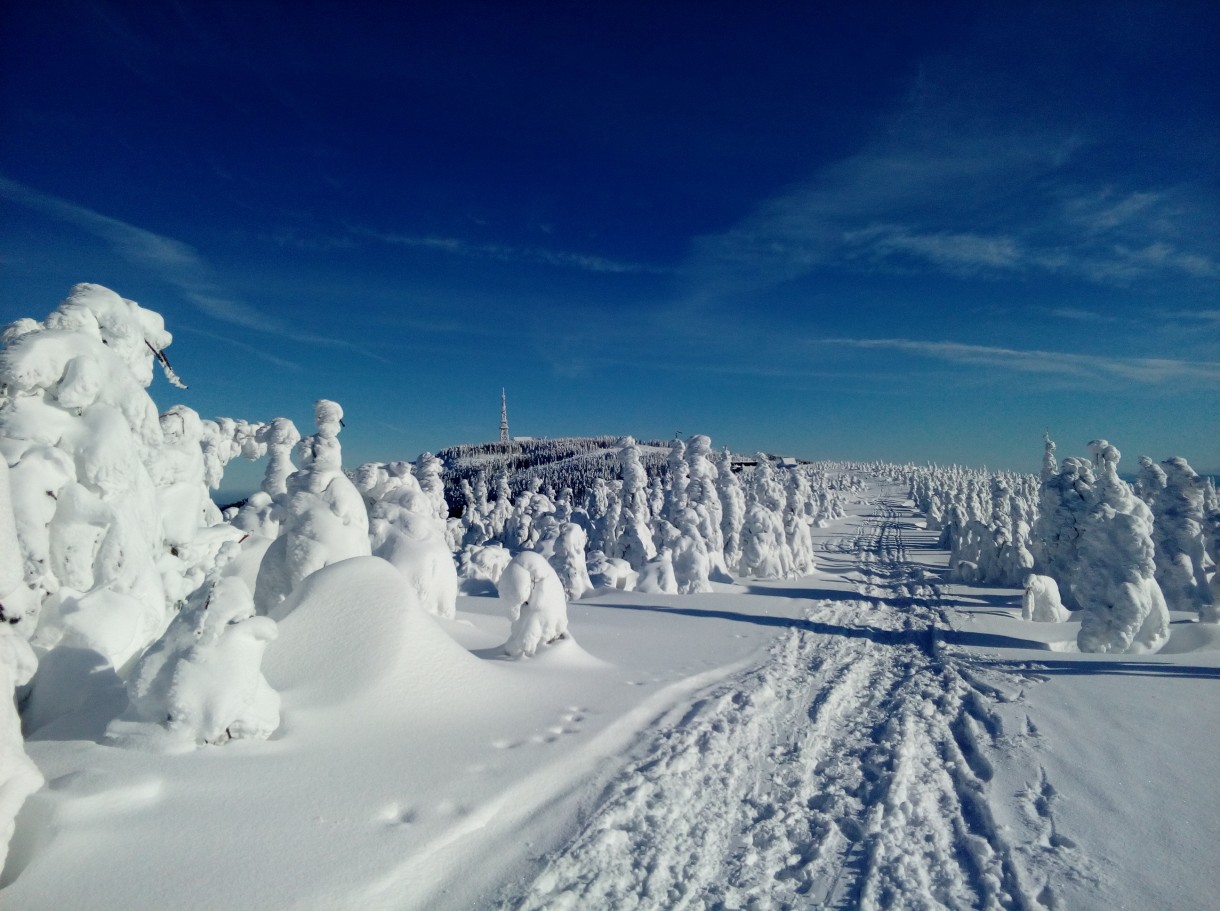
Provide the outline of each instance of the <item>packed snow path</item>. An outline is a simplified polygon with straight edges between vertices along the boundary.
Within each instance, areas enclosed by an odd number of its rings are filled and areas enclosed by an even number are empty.
[[[640,743],[624,770],[609,783],[574,837],[556,854],[543,860],[537,876],[501,906],[526,909],[1036,908],[1056,905],[1047,870],[1063,863],[1050,812],[1054,794],[1044,777],[1028,795],[1031,814],[1045,819],[1040,839],[1020,846],[1008,843],[990,803],[991,755],[1008,740],[991,703],[1020,688],[997,671],[976,669],[943,642],[949,619],[933,576],[907,560],[907,537],[918,532],[901,514],[899,501],[881,498],[853,539],[840,539],[826,557],[853,561],[857,597],[810,600],[804,618],[776,643],[764,665],[712,687],[668,718]]]

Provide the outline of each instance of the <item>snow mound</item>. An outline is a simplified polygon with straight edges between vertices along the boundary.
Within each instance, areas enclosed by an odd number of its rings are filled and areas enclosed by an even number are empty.
[[[308,576],[289,596],[277,639],[268,645],[262,669],[270,685],[283,696],[285,708],[304,705],[329,705],[353,701],[380,689],[390,698],[416,700],[445,689],[445,682],[480,663],[454,641],[418,603],[418,598],[391,564],[377,557],[354,557],[328,566]]]

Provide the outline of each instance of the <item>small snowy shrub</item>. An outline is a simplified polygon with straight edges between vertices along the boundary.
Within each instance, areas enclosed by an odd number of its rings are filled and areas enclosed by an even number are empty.
[[[1022,604],[1022,618],[1026,620],[1045,622],[1062,622],[1068,619],[1071,613],[1061,603],[1058,586],[1053,578],[1030,573],[1025,580]]]
[[[255,615],[254,601],[244,582],[234,576],[215,579],[180,612],[163,635],[135,664],[127,684],[132,713],[141,720],[164,726],[182,738],[198,744],[216,744],[232,739],[266,739],[279,725],[280,698],[263,677],[260,666],[266,645],[277,636],[277,626],[270,618]]]
[[[505,606],[512,624],[509,639],[504,647],[506,654],[512,657],[532,657],[540,645],[547,644],[566,637],[568,628],[567,603],[561,581],[545,558],[535,552],[525,551],[515,556],[502,573],[497,585],[500,600]]]

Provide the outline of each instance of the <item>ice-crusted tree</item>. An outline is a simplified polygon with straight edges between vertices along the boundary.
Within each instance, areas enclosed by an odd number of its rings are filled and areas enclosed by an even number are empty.
[[[782,519],[786,543],[792,559],[791,571],[797,575],[812,573],[816,568],[808,504],[811,498],[811,490],[807,479],[802,471],[794,469],[789,472],[786,481],[786,500]]]
[[[744,521],[746,507],[744,491],[736,475],[732,469],[731,455],[726,448],[721,454],[716,482],[723,510],[721,525],[724,559],[728,572],[736,572],[741,558],[741,533]]]
[[[394,565],[417,596],[422,607],[436,616],[451,618],[455,616],[458,587],[457,569],[446,538],[444,521],[436,516],[434,501],[413,483],[395,486],[374,504],[370,513],[369,532],[372,553]]]
[[[513,512],[513,503],[511,490],[506,473],[500,471],[495,480],[495,490],[487,514],[489,531],[491,539],[502,540],[505,532],[505,528]]]
[[[164,728],[177,737],[199,745],[221,743],[234,739],[266,739],[279,725],[280,698],[263,677],[261,663],[265,648],[278,632],[272,619],[256,615],[253,597],[243,580],[214,569],[207,584],[196,591],[184,609],[177,614],[164,634],[143,654],[133,668],[127,684],[131,718]],[[120,722],[111,728],[121,744],[126,727]],[[225,544],[227,560],[237,555],[237,544]]]
[[[689,477],[687,489],[688,506],[696,512],[698,532],[704,541],[711,564],[710,574],[719,581],[725,582],[732,581],[725,558],[725,545],[723,528],[724,510],[718,487],[719,470],[712,459],[711,439],[705,435],[698,434],[691,437],[687,446],[686,456]]]
[[[444,468],[443,463],[430,452],[425,451],[418,456],[414,464],[413,472],[420,488],[429,499],[436,517],[442,519],[448,519],[449,510],[444,494],[444,484],[442,476]]]
[[[188,595],[202,584],[222,544],[241,537],[240,531],[224,523],[208,492],[203,445],[203,423],[195,411],[179,404],[160,416],[163,442],[159,457],[153,464],[151,474],[156,488],[161,514],[161,543],[158,560],[168,602],[176,607],[184,603]]]
[[[169,619],[165,583],[157,562],[164,546],[161,506],[153,476],[159,472],[165,443],[157,410],[146,390],[152,380],[154,365],[172,339],[159,315],[98,285],[81,284],[41,323],[26,318],[7,328],[0,363],[0,384],[7,392],[0,410],[0,451],[11,468],[14,513],[24,576],[35,603],[21,622],[37,625],[36,642],[44,649],[61,643],[96,649],[119,668],[161,633]]]
[[[341,428],[342,408],[334,401],[320,400],[315,404],[316,433],[300,441],[298,448],[301,468],[287,478],[285,498],[277,514],[281,523],[281,534],[267,550],[258,571],[255,599],[259,612],[278,619],[278,608],[304,578],[323,567],[351,557],[371,555],[368,516],[362,496],[342,470],[342,452],[338,437]]]
[[[656,555],[656,549],[649,523],[647,488],[648,480],[647,475],[640,461],[638,448],[633,437],[624,437],[619,457],[622,478],[621,503],[613,542],[607,552],[612,556],[627,560],[637,570]]]
[[[1220,506],[1211,506],[1205,515],[1204,534],[1205,548],[1213,568],[1209,584],[1210,599],[1204,606],[1200,619],[1206,622],[1220,622]]]
[[[29,682],[37,666],[35,655],[25,638],[22,620],[35,604],[34,592],[26,585],[14,520],[8,466],[4,458],[0,456],[0,873],[3,869],[9,844],[14,831],[15,818],[26,798],[42,786],[44,777],[25,753],[20,721],[16,710],[15,689]]]
[[[667,475],[664,490],[664,503],[661,515],[656,518],[663,518],[676,526],[679,517],[688,504],[688,489],[690,478],[689,467],[686,460],[686,446],[681,439],[674,439],[670,444],[670,451],[667,463]]]
[[[586,555],[587,536],[583,528],[575,522],[566,522],[560,528],[552,549],[549,561],[559,578],[569,601],[577,600],[593,588],[587,568]]]
[[[566,637],[568,628],[567,603],[562,583],[552,567],[542,555],[531,551],[523,551],[515,556],[502,572],[497,583],[499,597],[507,612],[511,623],[510,636],[504,647],[505,653],[511,657],[529,657],[534,655],[540,646]]]
[[[1077,639],[1081,652],[1156,653],[1169,639],[1169,620],[1167,607],[1155,577],[1152,513],[1117,474],[1120,452],[1106,440],[1095,440],[1090,445],[1100,470],[1080,542],[1080,559],[1072,580],[1072,591],[1085,612]]]
[[[274,540],[280,532],[280,523],[275,506],[277,502],[282,504],[287,495],[287,480],[297,470],[292,460],[292,453],[300,440],[300,434],[293,422],[287,418],[279,417],[259,427],[255,434],[255,439],[269,457],[260,490],[253,493],[242,506],[232,521],[234,526],[250,534]]]
[[[1139,461],[1140,467],[1138,471],[1135,487],[1135,494],[1149,506],[1153,507],[1167,482],[1165,471],[1148,456],[1140,456]]]
[[[1065,604],[1072,609],[1079,609],[1079,603],[1070,585],[1078,564],[1080,543],[1085,523],[1093,501],[1095,479],[1090,461],[1075,457],[1065,459],[1056,474],[1042,483],[1040,494],[1040,512],[1034,530],[1036,568],[1040,574],[1051,576],[1057,581]]]
[[[1069,613],[1062,603],[1058,586],[1053,578],[1031,573],[1025,578],[1022,605],[1022,619],[1043,622],[1061,622],[1068,619]]]
[[[1056,445],[1047,432],[1044,436],[1044,451],[1040,474],[1040,481],[1044,484],[1049,481],[1058,474],[1058,468],[1056,458]]]
[[[789,574],[790,564],[782,524],[777,513],[768,509],[756,501],[747,508],[741,534],[741,556],[739,562],[739,573],[743,575],[765,578],[782,578]]]
[[[710,576],[713,564],[706,541],[700,528],[701,520],[695,509],[689,506],[677,517],[677,537],[669,551],[672,569],[678,593],[683,594],[706,592],[712,591]]]
[[[1164,483],[1151,504],[1154,520],[1156,577],[1170,609],[1197,612],[1201,619],[1210,620],[1215,615],[1207,575],[1208,559],[1204,537],[1204,504],[1206,481],[1199,476],[1182,457],[1173,457],[1162,462]]]

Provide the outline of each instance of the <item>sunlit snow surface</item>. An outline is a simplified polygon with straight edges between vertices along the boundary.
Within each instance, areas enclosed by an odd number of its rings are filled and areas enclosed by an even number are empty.
[[[1211,708],[1220,679],[1220,645],[1213,628],[1174,611],[1169,644],[1155,656],[1081,655],[1074,649],[1079,624],[1021,621],[1021,591],[942,583],[946,556],[895,487],[872,486],[841,522],[812,530],[819,571],[798,580],[721,586],[706,594],[602,593],[569,605],[569,636],[518,662],[501,657],[510,624],[492,588],[460,596],[454,621],[427,614],[390,564],[368,556],[334,564],[305,580],[267,648],[262,670],[282,699],[282,724],[272,738],[172,754],[105,747],[87,740],[33,738],[26,748],[48,782],[21,810],[0,896],[0,906],[16,909],[293,909],[949,907],[1205,908],[1214,896],[1214,821],[1220,814],[1220,724]],[[83,713],[115,711],[114,680],[81,670]],[[48,729],[46,737],[101,736],[106,716]]]

